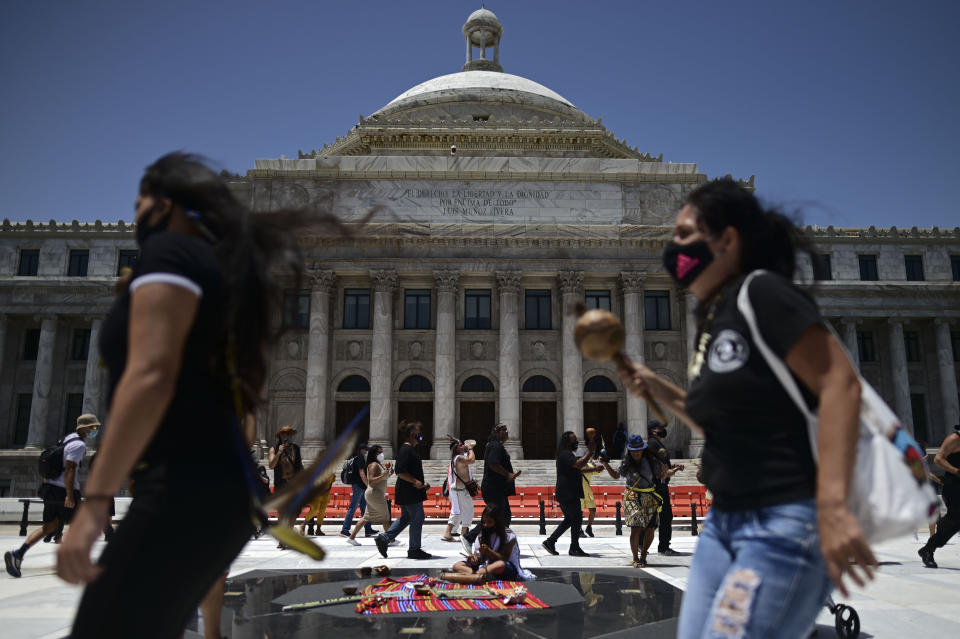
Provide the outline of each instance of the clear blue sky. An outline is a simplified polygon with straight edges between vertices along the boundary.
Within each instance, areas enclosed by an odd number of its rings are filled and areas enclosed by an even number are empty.
[[[551,87],[633,146],[669,161],[697,163],[708,176],[757,174],[758,194],[776,202],[803,207],[805,223],[841,226],[960,226],[960,205],[954,188],[960,169],[960,3],[951,0],[879,1],[570,1],[488,1],[505,28],[500,57],[505,70]],[[230,171],[244,173],[257,158],[287,156],[330,142],[409,87],[436,76],[460,70],[465,54],[461,25],[480,2],[445,0],[407,2],[255,1],[6,0],[0,4],[0,218],[45,220],[130,220],[137,182],[144,166],[164,152],[179,148],[202,152]]]

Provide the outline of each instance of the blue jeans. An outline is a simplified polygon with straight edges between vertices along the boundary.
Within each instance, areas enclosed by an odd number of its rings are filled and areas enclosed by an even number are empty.
[[[401,505],[401,516],[395,520],[387,531],[380,534],[392,542],[408,525],[410,526],[409,537],[409,545],[408,552],[421,549],[421,533],[425,516],[422,501],[414,504]]]
[[[354,515],[357,508],[359,507],[361,516],[365,514],[366,505],[365,492],[365,487],[358,485],[352,485],[352,492],[351,501],[345,516],[341,534],[350,535]],[[365,526],[365,533],[371,535],[376,533],[369,521]]]
[[[820,550],[814,500],[805,500],[747,511],[723,511],[712,507],[705,520],[704,529],[698,542],[680,612],[678,639],[748,639],[769,637],[806,639],[812,630],[819,611],[832,588]]]

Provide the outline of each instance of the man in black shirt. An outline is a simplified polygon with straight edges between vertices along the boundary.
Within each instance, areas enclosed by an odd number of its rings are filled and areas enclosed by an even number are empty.
[[[571,431],[565,431],[559,442],[556,464],[557,472],[556,497],[564,516],[563,521],[541,545],[552,555],[558,555],[555,546],[557,540],[570,528],[571,534],[570,556],[587,557],[590,556],[579,547],[579,540],[583,516],[581,505],[583,494],[583,486],[581,469],[588,464],[595,450],[595,441],[591,440],[584,455],[578,458],[575,454],[579,446],[577,435]]]
[[[669,493],[669,480],[678,471],[683,469],[683,465],[672,465],[669,455],[663,441],[667,434],[666,425],[656,419],[648,423],[648,446],[650,450],[651,457],[657,460],[664,469],[663,473],[654,473],[654,487],[656,491],[662,498],[662,510],[659,515],[659,530],[658,553],[667,556],[678,556],[683,555],[669,547],[672,536],[672,520],[673,516]]]
[[[376,546],[381,555],[386,559],[388,546],[409,524],[409,547],[407,555],[408,559],[432,559],[432,555],[421,549],[421,533],[425,516],[423,506],[429,486],[424,480],[422,461],[416,447],[423,441],[420,422],[410,422],[402,421],[399,427],[399,439],[403,442],[398,452],[395,467],[397,478],[395,490],[395,503],[401,507],[401,517],[394,521],[387,531],[378,535],[375,539]]]
[[[339,536],[345,538],[349,537],[355,511],[359,507],[361,516],[365,513],[366,507],[365,491],[367,486],[366,472],[368,445],[364,443],[359,446],[358,451],[352,460],[353,471],[351,484],[352,490],[351,502],[345,515],[343,524]],[[372,538],[376,533],[371,524],[367,523],[365,527],[365,535]]]
[[[960,530],[960,425],[954,425],[955,432],[947,436],[943,442],[934,459],[934,464],[946,471],[943,480],[942,496],[947,509],[946,514],[937,521],[936,532],[918,552],[925,566],[932,568],[937,567],[934,557],[934,551],[946,544],[949,539]]]

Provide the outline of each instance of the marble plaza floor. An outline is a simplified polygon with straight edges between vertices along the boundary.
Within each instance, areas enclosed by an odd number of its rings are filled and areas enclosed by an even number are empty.
[[[866,590],[856,592],[842,602],[853,606],[859,614],[862,628],[861,636],[883,638],[960,636],[960,539],[956,538],[936,555],[940,569],[924,569],[915,551],[921,543],[909,537],[882,544],[875,549],[882,566],[879,576]],[[0,628],[5,639],[37,639],[63,637],[67,633],[81,589],[61,583],[53,573],[55,545],[40,543],[28,552],[20,580],[0,573]],[[441,525],[426,526],[423,547],[438,558],[427,561],[406,560],[406,534],[400,536],[403,545],[390,548],[390,558],[384,560],[377,552],[372,539],[361,539],[361,547],[353,547],[337,536],[338,526],[325,526],[326,536],[318,540],[328,553],[327,559],[319,564],[289,551],[278,550],[274,541],[266,537],[251,541],[231,567],[231,579],[256,571],[299,570],[303,571],[342,570],[386,564],[397,570],[414,569],[434,574],[459,559],[460,546],[440,540]],[[521,540],[523,566],[555,575],[568,570],[612,571],[622,575],[630,559],[627,536],[614,536],[612,526],[595,526],[596,538],[582,540],[583,548],[595,556],[585,560],[566,556],[566,539],[557,544],[561,556],[550,556],[540,545],[541,538],[535,525],[517,525],[515,529]],[[651,552],[646,575],[682,591],[685,587],[691,557],[661,557]],[[14,549],[22,542],[15,526],[0,526],[0,550]],[[818,620],[818,637],[835,637],[833,616],[824,609]],[[673,548],[686,552],[694,551],[697,538],[675,532]],[[188,631],[187,637],[199,636]],[[228,625],[223,630],[230,637]]]

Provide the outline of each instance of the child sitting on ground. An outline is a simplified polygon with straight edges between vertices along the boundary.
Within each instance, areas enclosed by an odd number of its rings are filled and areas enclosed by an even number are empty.
[[[467,584],[481,584],[491,580],[520,581],[532,580],[536,578],[533,573],[522,568],[520,564],[520,553],[516,535],[506,527],[505,513],[498,505],[488,505],[483,512],[481,518],[481,531],[474,543],[474,552],[463,561],[457,562],[452,568],[453,572],[441,573],[441,579],[454,583]]]

